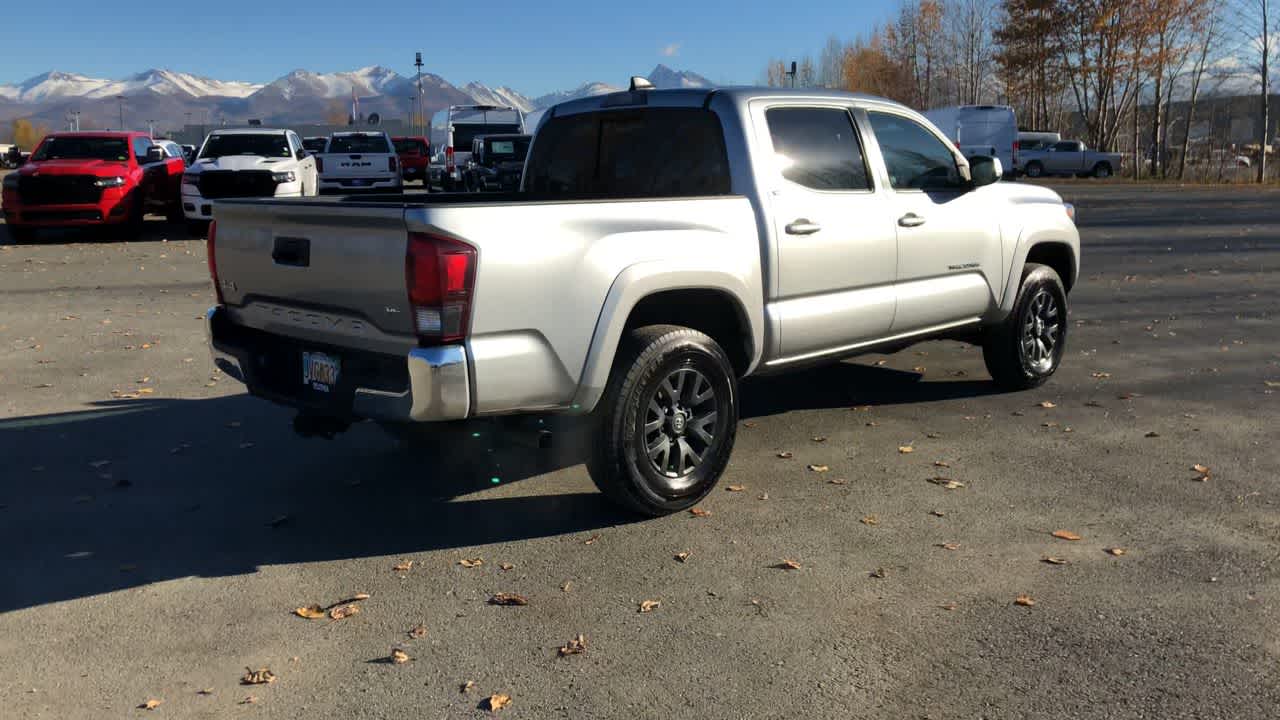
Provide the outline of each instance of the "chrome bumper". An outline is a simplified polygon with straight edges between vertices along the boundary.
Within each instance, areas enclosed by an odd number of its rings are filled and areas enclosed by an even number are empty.
[[[467,355],[463,345],[411,349],[406,357],[409,386],[403,394],[359,387],[355,389],[350,413],[358,417],[396,422],[434,422],[466,419],[470,413],[470,385]],[[228,323],[224,309],[215,306],[206,312],[205,321],[206,335],[215,366],[228,376],[246,384],[252,394],[258,394],[288,404],[288,400],[269,393],[257,393],[252,372],[246,372],[244,357],[252,355],[253,348],[238,346],[219,336],[219,327]]]

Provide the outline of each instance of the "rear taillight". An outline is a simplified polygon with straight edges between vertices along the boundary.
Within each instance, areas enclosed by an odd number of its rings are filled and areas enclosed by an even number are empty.
[[[388,158],[388,170],[391,172],[395,172],[397,169],[397,159],[394,155]]]
[[[1017,162],[1018,154],[1019,147],[1016,141],[1012,145],[1012,149],[1011,153],[1012,163],[1016,166]]]
[[[317,156],[316,159],[316,166],[317,172],[323,172],[324,166],[323,159]]]
[[[442,236],[419,233],[410,233],[406,256],[406,279],[410,304],[417,336],[423,345],[437,345],[460,341],[467,335],[473,298],[476,258],[476,249],[465,243]]]
[[[454,148],[451,146],[447,146],[445,153],[446,169],[449,173],[453,173],[456,169]]]
[[[224,300],[218,275],[216,256],[216,220],[210,222],[207,235],[207,258],[208,266],[212,282],[214,286],[217,303],[220,305],[224,304]]]

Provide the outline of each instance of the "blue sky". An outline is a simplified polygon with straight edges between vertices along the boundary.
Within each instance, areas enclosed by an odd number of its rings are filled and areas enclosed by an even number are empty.
[[[701,73],[716,82],[755,82],[768,58],[817,53],[830,33],[849,40],[890,16],[892,0],[845,0],[710,2],[651,0],[606,3],[577,0],[538,2],[338,2],[323,0],[279,6],[268,1],[161,2],[63,0],[54,4],[15,2],[0,13],[0,83],[15,83],[51,69],[115,78],[157,66],[226,80],[269,81],[299,67],[324,73],[379,64],[410,74],[414,51],[423,50],[425,68],[458,85],[475,79],[489,85],[508,85],[530,96],[572,87],[590,79],[621,84],[631,75],[647,73],[658,62]]]

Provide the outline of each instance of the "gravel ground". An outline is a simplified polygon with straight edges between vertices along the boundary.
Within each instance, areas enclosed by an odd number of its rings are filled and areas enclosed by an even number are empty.
[[[1000,395],[990,386],[977,349],[938,341],[796,375],[746,382],[738,446],[723,485],[703,505],[711,514],[638,521],[617,512],[594,491],[571,435],[545,451],[525,447],[523,435],[490,424],[448,428],[428,447],[407,449],[365,424],[332,441],[296,439],[287,411],[254,399],[212,370],[199,317],[211,301],[202,242],[155,219],[139,242],[113,242],[110,234],[58,234],[18,247],[0,227],[0,540],[8,550],[0,585],[0,705],[13,718],[185,717],[483,717],[490,694],[512,697],[501,718],[1274,718],[1280,703],[1280,453],[1275,443],[1280,407],[1280,191],[1070,183],[1060,189],[1080,209],[1084,273],[1074,292],[1068,355],[1057,378],[1036,392]],[[292,609],[335,602],[368,592],[346,620],[302,619]],[[276,683],[242,686],[245,668],[271,668]],[[486,604],[499,591],[527,596],[527,607]],[[586,652],[558,658],[558,649],[582,633]],[[964,485],[951,489],[926,481],[941,475]],[[387,662],[394,647],[411,660]]]

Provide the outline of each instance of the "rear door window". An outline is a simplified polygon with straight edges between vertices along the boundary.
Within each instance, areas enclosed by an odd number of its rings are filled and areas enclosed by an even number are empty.
[[[631,198],[696,196],[730,194],[731,184],[722,128],[715,113],[701,108],[646,108],[590,113],[551,119],[544,124],[533,144],[527,187],[532,191],[553,194],[583,194]]]
[[[848,111],[840,108],[798,107],[770,108],[765,114],[781,174],[785,179],[811,189],[831,191],[852,190],[870,190],[871,186],[862,148]]]

